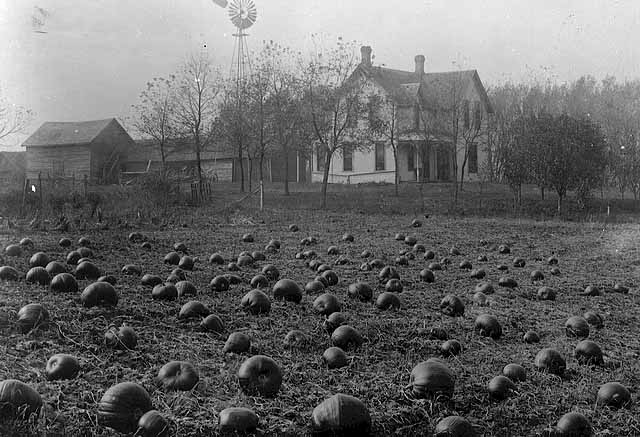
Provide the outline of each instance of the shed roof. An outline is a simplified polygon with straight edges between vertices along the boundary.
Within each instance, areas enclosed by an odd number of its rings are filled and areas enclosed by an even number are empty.
[[[83,145],[91,143],[103,130],[112,123],[118,123],[114,117],[109,119],[75,122],[46,122],[21,144],[26,147],[33,146],[50,146],[73,145]]]

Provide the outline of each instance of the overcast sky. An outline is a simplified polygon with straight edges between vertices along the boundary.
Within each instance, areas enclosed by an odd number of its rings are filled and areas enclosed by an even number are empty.
[[[508,80],[516,81],[552,78],[559,81],[572,80],[586,73],[599,78],[614,74],[619,80],[640,78],[640,0],[254,0],[258,9],[258,20],[249,31],[249,48],[258,48],[263,40],[273,40],[302,50],[311,33],[322,32],[333,38],[339,36],[372,46],[376,63],[399,69],[413,69],[415,54],[425,54],[427,71],[475,68],[487,87]],[[2,92],[11,102],[32,109],[37,117],[26,133],[30,135],[43,121],[72,121],[126,116],[147,80],[174,72],[187,55],[206,49],[227,74],[233,49],[233,29],[225,10],[208,0],[0,0],[0,85]],[[19,144],[26,135],[4,140],[7,145]]]

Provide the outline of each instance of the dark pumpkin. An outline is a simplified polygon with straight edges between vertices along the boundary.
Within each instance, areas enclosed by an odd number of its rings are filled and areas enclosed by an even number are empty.
[[[148,392],[141,385],[131,382],[122,382],[111,387],[104,393],[98,405],[98,424],[102,426],[108,427],[122,433],[133,433],[138,427],[138,421],[145,413],[152,409],[151,399]]]

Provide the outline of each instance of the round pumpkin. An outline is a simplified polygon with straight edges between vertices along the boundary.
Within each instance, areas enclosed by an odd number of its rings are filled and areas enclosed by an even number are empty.
[[[396,294],[389,292],[385,291],[379,295],[377,299],[375,304],[377,308],[381,310],[394,309],[400,309],[401,305],[400,298]]]
[[[202,318],[207,316],[210,314],[210,310],[200,301],[189,301],[182,306],[178,316],[179,319]]]
[[[275,299],[285,300],[296,303],[300,303],[302,299],[303,295],[301,287],[294,281],[289,279],[281,279],[273,286],[273,294]]]
[[[462,350],[462,346],[460,342],[454,339],[450,339],[452,340],[448,340],[441,344],[440,349],[441,354],[445,357],[451,357],[460,354]]]
[[[529,330],[524,334],[523,339],[525,342],[530,344],[534,343],[538,343],[540,340],[538,333],[532,330]]]
[[[357,330],[351,326],[344,324],[346,325],[341,325],[336,328],[331,335],[331,340],[334,346],[340,347],[344,350],[351,348],[357,348],[364,342],[363,338]]]
[[[233,332],[228,337],[223,348],[223,353],[234,353],[239,354],[249,352],[251,345],[251,340],[249,336],[241,332]]]
[[[507,377],[511,380],[515,382],[522,381],[526,381],[526,373],[525,368],[518,364],[512,363],[506,365],[503,369],[502,374]]]
[[[486,314],[480,314],[476,319],[474,324],[474,328],[477,333],[483,336],[490,337],[496,340],[502,335],[502,329],[500,324],[496,317],[492,315]]]
[[[624,386],[617,382],[609,382],[601,386],[598,391],[596,401],[596,405],[607,406],[614,408],[621,408],[629,406],[631,403],[631,392]]]
[[[20,275],[18,271],[14,268],[10,266],[4,266],[0,267],[0,280],[7,281],[16,281],[19,279]]]
[[[566,369],[566,363],[564,358],[557,350],[550,348],[544,348],[538,352],[535,358],[535,365],[538,370],[561,376],[563,375]]]
[[[263,292],[259,290],[252,290],[245,294],[241,301],[241,307],[246,311],[253,315],[264,314],[269,314],[271,307],[271,302],[268,296]]]
[[[334,295],[330,293],[324,293],[316,298],[313,303],[313,307],[315,311],[319,314],[327,316],[332,313],[340,311],[340,304],[338,298]]]
[[[243,362],[238,371],[238,377],[240,386],[244,392],[250,395],[257,394],[267,397],[274,397],[279,390],[282,383],[282,373],[278,364],[272,358],[262,355],[256,355],[249,358]]]
[[[365,282],[355,282],[357,283],[350,284],[347,290],[347,294],[350,298],[357,299],[361,301],[366,302],[371,300],[373,295],[373,290],[371,286]]]
[[[147,391],[141,385],[131,382],[122,382],[111,387],[104,393],[98,405],[98,424],[115,430],[122,433],[132,433],[137,429],[139,419],[147,412],[152,409],[151,399]]]
[[[100,269],[96,265],[89,261],[83,261],[78,264],[75,270],[75,275],[77,279],[85,279],[94,280],[98,279],[101,275]]]
[[[168,282],[164,284],[159,284],[154,287],[152,291],[152,298],[155,300],[175,300],[178,296],[178,291],[174,284]]]
[[[262,268],[261,273],[271,281],[276,281],[278,280],[280,276],[280,272],[279,271],[275,266],[271,264],[267,264]]]
[[[199,375],[197,370],[191,363],[184,361],[170,361],[161,367],[155,379],[156,385],[163,387],[164,390],[175,391],[188,391],[194,388],[199,380]]]
[[[590,340],[582,340],[576,345],[574,353],[576,360],[579,364],[588,365],[604,365],[603,354],[601,348],[594,342]]]
[[[335,346],[333,346],[326,349],[323,353],[322,358],[324,362],[328,367],[330,369],[340,368],[348,365],[348,359],[346,354],[342,348]]]
[[[30,258],[29,262],[29,266],[32,267],[46,267],[47,265],[50,261],[49,257],[43,252],[38,252],[34,254]]]
[[[268,287],[269,283],[267,278],[263,275],[262,274],[258,274],[253,277],[250,282],[250,286],[255,289],[264,288]]]
[[[168,437],[170,430],[168,421],[156,410],[150,410],[143,414],[140,418],[137,425],[138,427],[135,434],[135,437]]]
[[[512,380],[502,374],[493,378],[489,383],[487,387],[490,397],[499,400],[504,400],[516,391],[516,387]]]
[[[68,273],[59,273],[52,278],[50,285],[50,290],[55,293],[77,293],[79,289],[78,284],[74,276]]]
[[[9,244],[5,249],[5,254],[10,257],[18,257],[22,255],[22,249],[20,245],[16,244]]]
[[[544,287],[540,287],[537,291],[537,295],[538,299],[543,300],[555,300],[556,298],[556,291],[550,287],[546,286],[542,286]]]
[[[45,268],[51,277],[61,273],[67,273],[67,268],[61,263],[56,261],[52,261],[47,264]]]
[[[36,303],[24,305],[17,314],[17,321],[16,323],[20,331],[25,334],[33,330],[44,330],[48,329],[50,320],[49,313],[43,305]]]
[[[290,330],[286,335],[283,341],[284,346],[291,349],[300,348],[308,344],[309,340],[305,334],[305,333],[299,330]]]
[[[49,380],[74,379],[80,370],[80,365],[76,357],[66,354],[56,354],[51,356],[47,362],[45,369],[45,376]]]
[[[141,284],[144,286],[151,287],[155,287],[155,286],[163,283],[163,281],[161,277],[156,275],[149,274],[145,274],[141,279]]]
[[[312,280],[314,281],[309,281],[305,286],[305,292],[308,294],[313,294],[320,293],[324,291],[326,287],[324,283],[318,280]]]
[[[8,379],[0,382],[0,407],[1,419],[5,418],[27,420],[33,414],[39,414],[43,404],[40,394],[30,386],[18,380],[12,379]]]
[[[197,290],[195,286],[192,282],[185,280],[181,280],[174,284],[178,292],[178,297],[187,296],[193,296],[197,295]]]
[[[324,401],[314,408],[312,415],[312,423],[315,432],[325,435],[338,435],[342,436],[357,435],[368,435],[371,428],[371,417],[367,408],[363,402],[356,398],[345,394],[337,394]]]
[[[339,326],[347,324],[348,320],[345,314],[340,312],[334,312],[327,317],[323,323],[325,330],[331,335]]]
[[[446,397],[451,397],[453,394],[455,382],[454,376],[450,369],[440,360],[430,359],[417,365],[413,369],[410,376],[410,383],[412,387],[412,392],[416,398],[426,398],[430,396],[444,395]]]
[[[469,421],[461,416],[448,416],[439,421],[435,428],[434,437],[475,437],[478,435]]]
[[[556,426],[556,430],[563,436],[589,437],[593,435],[593,429],[590,422],[583,414],[576,412],[571,412],[562,416],[559,420]]]
[[[585,338],[589,336],[589,325],[587,321],[583,317],[579,316],[571,316],[565,323],[565,332],[568,337]]]
[[[221,411],[219,415],[219,428],[222,433],[230,433],[236,435],[241,435],[250,434],[256,431],[260,420],[253,410],[241,407],[231,407]]]
[[[224,324],[220,318],[220,317],[214,314],[210,314],[201,321],[200,326],[202,330],[215,333],[220,334],[224,332]]]
[[[26,281],[31,283],[35,283],[43,286],[49,284],[51,279],[47,270],[43,267],[33,267],[26,273]]]
[[[86,287],[81,294],[81,301],[84,307],[89,308],[96,306],[116,306],[118,302],[118,295],[114,287],[109,282],[95,282]]]
[[[452,294],[449,294],[444,297],[440,303],[440,309],[443,314],[453,317],[460,317],[464,315],[465,308],[464,304],[460,298]]]
[[[126,326],[122,326],[116,330],[115,326],[111,326],[104,335],[105,343],[108,347],[124,350],[132,350],[136,348],[138,340],[138,335],[132,327]]]
[[[210,285],[211,290],[215,292],[220,292],[227,291],[229,288],[229,282],[225,276],[223,275],[217,275],[211,280]]]
[[[163,262],[166,264],[174,265],[178,265],[180,261],[181,257],[177,252],[173,251],[171,252],[170,252],[164,257]]]

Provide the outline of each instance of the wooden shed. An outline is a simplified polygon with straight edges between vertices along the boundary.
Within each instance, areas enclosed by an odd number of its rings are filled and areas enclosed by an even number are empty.
[[[30,179],[37,178],[39,174],[43,177],[69,177],[82,178],[87,177],[92,183],[117,183],[122,164],[122,157],[126,156],[127,150],[134,147],[135,143],[126,131],[114,117],[109,119],[78,122],[46,122],[27,139],[23,144],[26,150],[26,177]]]

